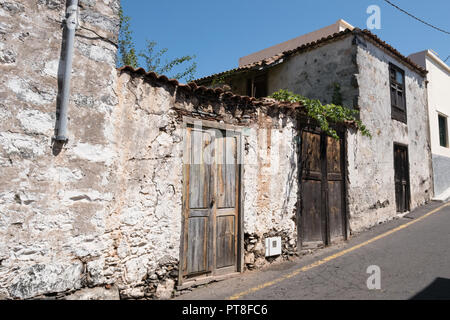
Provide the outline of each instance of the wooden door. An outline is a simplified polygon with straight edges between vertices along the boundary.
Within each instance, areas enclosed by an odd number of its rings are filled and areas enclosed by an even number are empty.
[[[323,187],[323,153],[321,149],[322,143],[322,138],[320,134],[312,132],[303,131],[302,136],[302,156],[301,165],[302,169],[301,190],[301,213],[300,226],[302,243],[302,247],[317,247],[325,243],[326,236],[324,232],[326,227],[325,224],[325,208],[323,205],[324,200]]]
[[[345,193],[344,160],[343,145],[343,136],[339,141],[331,137],[326,137],[326,161],[327,183],[327,187],[326,191],[327,195],[327,199],[328,219],[327,219],[329,238],[329,242],[333,243],[335,241],[345,239],[346,227]]]
[[[212,160],[214,155],[212,146],[214,142],[214,135],[208,132],[192,128],[187,128],[187,150],[188,154],[186,156],[189,160],[185,168],[188,180],[187,189],[187,200],[185,211],[185,261],[183,270],[186,274],[193,275],[206,273],[211,271],[213,264],[210,249],[213,243],[213,216],[214,184],[212,172]]]
[[[240,169],[239,153],[240,143],[239,135],[211,129],[207,130],[188,127],[187,130],[185,159],[191,159],[184,166],[185,185],[183,205],[184,209],[184,233],[182,274],[184,279],[205,275],[212,276],[237,271],[238,244]]]
[[[216,144],[217,148],[217,159],[216,169],[217,178],[216,191],[217,203],[215,207],[216,231],[216,244],[215,268],[218,270],[222,268],[230,268],[229,272],[236,271],[237,255],[238,214],[239,212],[238,203],[239,197],[238,188],[238,184],[239,175],[237,158],[238,140],[236,134],[218,139]],[[226,134],[222,131],[222,135]]]
[[[408,150],[406,146],[396,145],[394,143],[394,160],[395,182],[395,192],[396,204],[397,212],[405,212],[410,210],[410,196],[409,173],[409,169]]]
[[[303,130],[302,135],[301,160],[301,192],[299,228],[302,248],[311,248],[326,245],[338,240],[346,238],[345,182],[343,143],[343,137],[338,141],[319,132]]]

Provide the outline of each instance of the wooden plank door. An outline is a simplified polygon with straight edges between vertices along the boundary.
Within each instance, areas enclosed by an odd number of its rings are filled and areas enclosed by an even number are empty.
[[[346,228],[345,193],[345,186],[343,144],[344,139],[341,137],[339,140],[326,136],[326,159],[327,181],[327,196],[328,218],[327,220],[329,236],[329,242],[332,243],[336,241],[345,239]]]
[[[302,248],[317,247],[322,245],[326,242],[325,227],[325,213],[323,188],[322,184],[324,180],[323,173],[323,165],[322,136],[316,132],[303,131],[302,136],[302,146],[301,165],[302,169],[301,190],[301,215],[300,224]]]
[[[299,220],[300,239],[302,249],[312,248],[332,243],[332,242],[346,238],[345,180],[344,159],[344,141],[343,137],[338,140],[319,132],[303,130],[302,135],[301,160],[301,189],[300,212],[301,217]]]
[[[395,192],[396,204],[397,212],[405,212],[410,210],[410,195],[409,172],[408,147],[394,144],[394,160],[395,182]]]
[[[187,127],[187,148],[185,157],[185,176],[188,182],[185,186],[185,192],[187,200],[184,204],[185,208],[184,235],[184,258],[183,273],[192,276],[211,272],[213,265],[211,250],[213,243],[213,214],[214,184],[212,172],[213,168],[213,151],[214,135],[199,129]]]
[[[184,214],[183,258],[182,273],[184,279],[193,278],[206,275],[213,276],[237,271],[238,244],[240,172],[240,148],[240,138],[238,134],[227,134],[223,131],[211,129],[207,130],[188,127],[187,130],[185,158],[190,159],[184,166],[184,196],[183,200]]]
[[[237,239],[238,233],[238,217],[239,209],[238,205],[239,201],[238,192],[239,181],[238,158],[238,136],[229,134],[226,137],[223,131],[221,137],[216,140],[217,154],[216,160],[217,160],[216,168],[217,178],[217,203],[215,208],[216,228],[216,240],[215,244],[216,248],[215,263],[216,274],[221,273],[233,272],[237,270],[237,261],[238,243]]]

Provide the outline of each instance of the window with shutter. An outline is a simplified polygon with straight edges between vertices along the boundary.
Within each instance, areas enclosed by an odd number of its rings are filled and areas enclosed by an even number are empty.
[[[390,83],[391,105],[391,110],[392,118],[399,121],[406,123],[407,122],[406,109],[405,86],[405,78],[404,71],[398,67],[392,64],[389,65]]]

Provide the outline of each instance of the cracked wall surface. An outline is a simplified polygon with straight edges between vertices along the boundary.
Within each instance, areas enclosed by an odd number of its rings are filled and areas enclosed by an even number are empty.
[[[52,138],[55,125],[58,90],[58,77],[62,75],[61,49],[66,0],[0,0],[0,242],[0,298],[29,298],[91,286],[107,284],[115,270],[108,267],[108,250],[114,243],[107,225],[108,205],[115,197],[117,148],[112,122],[113,111],[118,103],[115,88],[117,77],[115,62],[118,27],[119,0],[80,0],[80,27],[76,34],[69,113],[69,142],[62,149],[52,148]]]
[[[297,235],[295,222],[297,195],[297,160],[295,117],[282,112],[268,112],[262,109],[248,111],[245,106],[238,106],[232,101],[226,102],[183,92],[175,87],[122,71],[118,83],[119,108],[115,111],[117,131],[121,140],[122,151],[118,174],[122,178],[123,191],[116,207],[117,257],[118,265],[124,264],[125,274],[123,294],[135,298],[164,296],[167,288],[173,288],[178,278],[178,259],[182,248],[181,237],[182,222],[184,127],[183,116],[242,127],[244,149],[243,156],[243,224],[246,243],[245,266],[250,269],[262,266],[272,261],[264,258],[264,238],[269,235],[282,235],[286,245],[283,251],[285,258],[295,252]],[[209,115],[206,119],[201,115]]]
[[[80,0],[80,25],[76,35],[69,110],[69,141],[65,146],[52,145],[57,111],[58,79],[61,75],[62,22],[65,10],[65,0],[0,1],[0,178],[0,298],[17,299],[42,298],[64,298],[112,296],[111,291],[116,289],[121,298],[168,298],[172,296],[178,274],[182,217],[183,115],[202,118],[197,111],[208,112],[211,120],[245,127],[244,142],[244,234],[248,241],[247,268],[259,267],[270,261],[262,258],[264,237],[268,235],[281,235],[286,241],[283,256],[291,255],[296,246],[295,205],[297,197],[296,166],[295,117],[285,112],[257,110],[197,95],[189,95],[166,83],[148,81],[139,76],[118,72],[115,66],[119,0]]]
[[[359,99],[360,117],[372,134],[373,138],[369,139],[358,134],[348,133],[348,190],[351,228],[356,232],[398,216],[396,209],[394,173],[394,143],[408,145],[410,186],[411,192],[411,210],[428,202],[433,194],[432,184],[431,151],[428,124],[428,113],[425,78],[401,63],[396,59],[368,41],[357,47],[357,61],[358,69],[357,80],[359,88]],[[389,63],[393,63],[405,71],[407,124],[391,119],[391,103],[389,81]]]

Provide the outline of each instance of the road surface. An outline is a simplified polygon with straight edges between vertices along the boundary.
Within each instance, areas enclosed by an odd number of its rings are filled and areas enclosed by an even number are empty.
[[[312,254],[297,258],[293,261],[284,262],[270,266],[266,269],[243,273],[237,277],[208,285],[176,298],[182,300],[221,300],[228,299],[245,300],[249,299],[264,300],[279,300],[378,299],[450,299],[450,205],[433,202],[416,210],[404,217],[380,225],[354,236],[347,242],[320,250]]]

